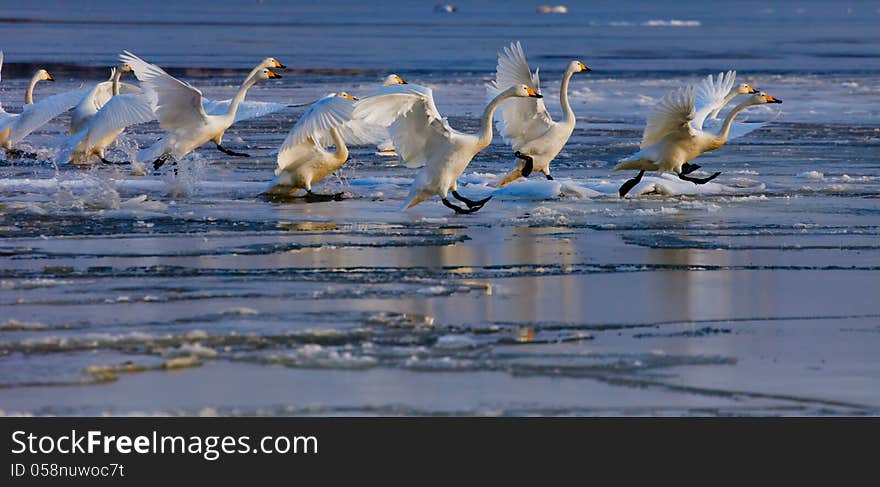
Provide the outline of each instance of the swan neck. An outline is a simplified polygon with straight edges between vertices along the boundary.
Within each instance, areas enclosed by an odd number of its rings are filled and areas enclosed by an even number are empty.
[[[255,75],[251,75],[243,82],[231,103],[227,115],[228,116],[234,119],[240,104],[241,104],[245,97],[249,88],[253,86],[258,81]]]
[[[39,74],[35,74],[31,80],[25,94],[25,104],[30,105],[34,103],[33,98],[33,93],[35,86],[40,79],[38,75]]]
[[[571,107],[568,94],[569,82],[575,71],[568,69],[563,77],[560,89],[560,104],[565,117],[565,122],[571,124],[575,124],[575,115]]]
[[[739,95],[737,89],[735,88],[725,97],[722,104],[717,108],[710,113],[710,118],[715,119],[723,108],[729,104],[735,97]]]
[[[490,144],[494,135],[493,130],[492,122],[495,111],[502,102],[513,95],[510,91],[505,91],[496,96],[486,107],[481,118],[481,128],[478,137],[482,146],[485,147]]]
[[[120,80],[122,73],[120,69],[116,69],[114,73],[112,80],[112,96],[116,96],[120,94]]]
[[[751,100],[747,100],[733,108],[724,119],[722,126],[719,132],[716,136],[721,142],[726,142],[733,120],[741,111],[755,103]]]
[[[335,154],[334,154],[338,162],[343,163],[347,160],[349,155],[349,151],[342,137],[339,133],[335,127],[330,130],[331,137],[336,148]]]

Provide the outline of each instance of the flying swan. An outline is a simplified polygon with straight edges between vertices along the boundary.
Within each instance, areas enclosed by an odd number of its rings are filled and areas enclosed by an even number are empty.
[[[379,93],[365,98],[356,103],[353,117],[387,127],[397,152],[408,167],[424,166],[414,180],[403,209],[410,208],[436,195],[440,196],[444,205],[458,213],[472,213],[478,211],[492,196],[475,202],[457,193],[457,180],[474,156],[490,144],[493,136],[492,118],[499,105],[510,97],[542,97],[534,89],[524,84],[518,84],[505,89],[490,102],[482,114],[480,131],[476,134],[466,134],[453,129],[437,110],[431,89],[406,85],[384,87]],[[455,198],[467,205],[466,209],[450,202],[447,198],[450,191]]]
[[[719,171],[706,178],[686,176],[701,166],[688,163],[703,153],[718,149],[727,142],[734,118],[743,110],[753,105],[783,102],[763,92],[756,93],[730,111],[724,119],[718,132],[712,133],[703,130],[704,121],[711,112],[722,107],[729,95],[733,79],[725,80],[723,76],[713,79],[710,75],[699,86],[689,85],[675,90],[666,95],[649,114],[639,152],[621,160],[614,170],[640,170],[639,174],[622,185],[619,190],[620,197],[624,197],[641,179],[645,171],[659,171],[676,173],[680,179],[697,184],[704,184],[719,176]]]
[[[255,68],[243,82],[234,98],[229,102],[226,110],[221,113],[211,114],[205,109],[201,91],[189,84],[173,77],[157,66],[148,63],[127,51],[120,56],[121,61],[129,64],[134,69],[135,75],[143,84],[144,88],[155,96],[154,111],[161,126],[167,133],[151,147],[141,150],[138,155],[138,162],[153,162],[154,169],[158,169],[169,159],[179,160],[202,145],[210,141],[215,143],[218,150],[232,156],[247,157],[249,155],[232,151],[222,146],[222,138],[225,132],[236,120],[236,114],[249,88],[260,81],[282,77],[267,68]]]
[[[580,61],[575,60],[570,62],[562,79],[560,90],[560,101],[564,119],[558,122],[553,120],[541,99],[524,99],[512,100],[502,106],[499,112],[498,123],[499,130],[506,141],[511,144],[517,158],[521,159],[517,167],[499,181],[498,186],[503,186],[521,177],[527,177],[534,171],[541,171],[547,179],[552,180],[549,165],[567,143],[575,127],[576,119],[568,98],[568,88],[571,77],[576,73],[592,71]],[[524,84],[540,94],[540,84],[538,69],[532,74],[520,42],[515,42],[499,53],[495,80],[486,88],[490,97],[494,97],[502,90],[517,84]]]

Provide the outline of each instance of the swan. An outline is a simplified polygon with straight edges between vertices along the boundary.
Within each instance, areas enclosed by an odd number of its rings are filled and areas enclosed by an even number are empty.
[[[83,128],[66,141],[58,158],[58,163],[73,163],[78,164],[87,163],[93,155],[106,164],[123,164],[126,162],[113,162],[105,159],[105,148],[120,136],[128,126],[152,121],[157,118],[153,110],[155,103],[155,93],[143,93],[139,87],[132,87],[131,92],[114,96],[89,119]],[[287,106],[273,103],[246,101],[241,103],[235,117],[235,121],[258,117],[284,109]],[[228,110],[232,100],[211,101],[203,98],[203,106],[207,115],[220,115]],[[265,58],[248,76],[255,76],[262,68],[285,68],[274,57]],[[121,65],[132,69],[126,62]]]
[[[521,159],[517,167],[499,181],[498,186],[503,186],[521,177],[528,177],[532,171],[541,171],[548,180],[553,180],[549,168],[550,163],[567,143],[575,127],[576,119],[568,99],[568,88],[570,79],[575,73],[592,71],[581,62],[575,60],[570,62],[562,79],[560,90],[560,101],[564,118],[558,122],[554,121],[545,107],[543,100],[537,99],[527,99],[513,100],[501,107],[498,128],[505,140],[511,144],[517,158]],[[515,42],[499,53],[495,80],[486,88],[490,97],[494,97],[502,90],[512,85],[524,84],[540,94],[540,83],[537,69],[532,75],[520,42]]]
[[[379,144],[377,147],[377,155],[385,157],[396,157],[397,154],[389,137],[385,137]],[[403,78],[396,74],[392,73],[387,76],[383,81],[382,86],[393,86],[403,84],[409,84]]]
[[[123,74],[132,72],[131,67],[127,63],[122,63],[118,66],[111,69],[110,80],[96,84],[89,92],[77,105],[72,111],[70,123],[69,134],[75,134],[84,128],[87,122],[109,101],[111,97],[123,93],[138,93],[142,90],[135,86],[127,83],[121,83],[120,79]]]
[[[39,81],[54,81],[53,77],[44,69],[39,69],[31,79],[25,94],[25,103],[20,114],[8,113],[0,105],[0,147],[6,149],[7,156],[20,156],[24,154],[21,150],[15,149],[14,145],[26,137],[35,130],[41,127],[57,116],[73,107],[85,94],[87,90],[79,90],[62,93],[47,97],[34,104],[33,95],[34,88]],[[0,70],[2,70],[3,55],[0,51]]]
[[[357,119],[387,127],[397,150],[408,167],[424,166],[413,181],[404,209],[412,207],[438,194],[444,205],[458,213],[472,213],[478,211],[492,196],[476,202],[462,196],[457,192],[457,180],[474,156],[490,144],[493,136],[492,118],[497,108],[506,100],[513,97],[524,97],[542,98],[540,94],[526,84],[518,84],[510,87],[498,94],[486,107],[481,118],[481,128],[477,134],[462,133],[452,128],[440,114],[434,102],[432,90],[425,87],[414,88],[409,85],[386,87],[378,94],[367,97],[356,103],[354,115]],[[466,209],[452,203],[446,198],[450,191],[454,197],[467,205]]]
[[[726,83],[715,83],[709,76],[699,88],[693,85],[677,89],[667,94],[649,114],[641,145],[641,151],[621,160],[614,170],[640,170],[639,174],[622,185],[619,190],[620,197],[624,197],[641,179],[645,171],[674,172],[680,179],[697,184],[704,184],[719,176],[719,171],[706,178],[698,178],[686,176],[701,166],[687,163],[704,153],[720,148],[727,142],[734,118],[743,110],[753,105],[783,102],[763,92],[756,93],[732,109],[724,119],[718,132],[712,133],[703,130],[703,121],[727,96],[729,89]]]
[[[384,130],[373,129],[362,121],[353,119],[354,104],[358,99],[345,92],[329,94],[314,102],[300,118],[288,134],[278,152],[276,176],[263,194],[270,196],[289,196],[301,189],[306,190],[306,201],[325,201],[342,199],[344,193],[339,193],[327,195],[312,193],[312,185],[344,165],[349,158],[349,152],[346,142],[359,144],[374,142],[383,135],[387,135]],[[331,144],[336,147],[334,152],[329,152],[326,147]]]
[[[148,63],[125,50],[119,59],[131,65],[137,78],[143,83],[145,89],[155,96],[154,110],[162,128],[166,130],[166,135],[151,147],[141,150],[138,155],[138,162],[153,161],[154,169],[159,169],[169,157],[178,160],[202,145],[210,141],[215,143],[218,150],[232,156],[247,157],[247,155],[229,150],[222,146],[222,137],[225,132],[235,121],[237,111],[249,88],[261,80],[282,78],[268,68],[255,68],[243,82],[234,98],[230,101],[226,112],[215,114],[208,114],[203,104],[202,93],[196,88],[171,76],[157,66]]]

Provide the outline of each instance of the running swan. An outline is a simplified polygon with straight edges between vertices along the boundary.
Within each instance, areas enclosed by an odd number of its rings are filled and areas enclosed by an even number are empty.
[[[692,85],[677,89],[667,94],[649,114],[641,145],[640,151],[620,161],[614,170],[640,170],[639,174],[622,185],[619,190],[620,197],[624,197],[641,179],[645,171],[659,171],[676,173],[680,179],[697,184],[704,184],[719,176],[719,171],[705,179],[686,176],[701,166],[687,163],[702,154],[722,147],[728,140],[733,119],[744,109],[754,105],[783,102],[763,92],[756,93],[730,111],[723,121],[717,134],[703,131],[704,121],[711,112],[723,106],[725,98],[729,95],[731,81],[724,83],[715,82],[710,75],[699,87]]]
[[[528,177],[532,171],[541,171],[548,180],[552,180],[549,165],[567,143],[575,127],[576,118],[568,99],[568,88],[571,77],[577,72],[588,72],[592,70],[579,61],[575,60],[570,62],[562,79],[560,90],[560,102],[564,117],[562,121],[554,122],[541,99],[528,99],[512,100],[501,107],[498,119],[499,130],[506,141],[511,144],[517,158],[521,159],[517,167],[499,181],[498,186],[503,186],[521,177]],[[499,53],[495,80],[487,88],[489,95],[494,98],[502,89],[518,84],[524,84],[540,94],[540,82],[537,70],[532,74],[520,43],[516,41]]]
[[[476,134],[466,134],[453,129],[440,114],[435,105],[432,92],[429,88],[413,89],[406,85],[384,87],[378,94],[367,97],[356,103],[354,117],[372,123],[388,127],[393,143],[405,164],[409,167],[425,166],[416,176],[403,208],[410,208],[436,195],[440,196],[444,205],[458,213],[472,213],[478,211],[492,196],[475,202],[457,193],[457,180],[474,156],[490,144],[493,136],[492,118],[499,105],[510,97],[542,97],[534,89],[524,84],[519,84],[508,88],[496,96],[484,110],[481,120],[481,130]],[[455,198],[467,205],[466,209],[452,203],[446,198],[450,191]]]
[[[85,94],[87,90],[77,90],[54,95],[43,99],[37,103],[34,103],[33,92],[36,85],[39,81],[55,81],[45,69],[39,69],[32,78],[25,93],[24,105],[21,113],[16,114],[6,113],[0,105],[0,146],[6,149],[7,156],[13,156],[17,157],[26,154],[22,151],[14,148],[15,144],[62,113],[68,110],[77,104]],[[2,70],[3,54],[0,50],[0,70]],[[35,157],[32,153],[27,155]]]
[[[131,67],[125,63],[121,63],[116,67],[111,69],[111,75],[109,80],[99,83],[92,88],[88,93],[77,105],[72,111],[71,116],[69,134],[73,135],[82,130],[91,118],[114,96],[124,93],[138,93],[142,90],[136,86],[126,83],[119,82],[123,74],[132,72]]]
[[[232,156],[247,157],[249,155],[228,150],[222,146],[222,138],[225,132],[236,120],[236,113],[249,88],[260,81],[282,77],[267,68],[256,69],[245,79],[236,95],[230,102],[226,111],[219,114],[208,114],[204,106],[201,91],[189,84],[173,77],[157,66],[148,63],[125,50],[120,57],[121,61],[131,65],[137,78],[143,83],[144,89],[155,96],[154,110],[161,126],[167,133],[151,147],[141,150],[138,155],[138,162],[153,162],[154,169],[158,169],[169,159],[179,160],[202,145],[210,141],[215,143],[218,150]]]
[[[359,144],[375,143],[385,132],[353,118],[354,103],[358,100],[347,92],[329,94],[313,103],[297,122],[287,136],[278,152],[276,175],[263,195],[271,197],[289,197],[302,188],[306,191],[305,199],[309,202],[339,200],[343,198],[344,193],[326,194],[317,194],[312,192],[312,185],[343,166],[349,158],[349,153],[346,143]],[[336,148],[332,153],[326,149],[331,144]]]

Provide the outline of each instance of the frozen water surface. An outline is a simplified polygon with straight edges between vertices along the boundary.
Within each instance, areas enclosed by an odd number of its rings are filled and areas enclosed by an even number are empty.
[[[3,160],[0,168],[0,410],[7,414],[135,414],[745,415],[880,414],[880,128],[880,80],[876,66],[878,12],[861,4],[852,11],[826,2],[803,2],[803,11],[760,3],[719,23],[709,10],[645,3],[629,13],[601,3],[561,16],[536,16],[525,2],[461,3],[459,15],[437,16],[408,4],[390,13],[355,4],[329,2],[326,8],[221,2],[193,25],[189,4],[158,13],[129,11],[111,2],[93,2],[88,15],[34,1],[16,13],[32,22],[1,21],[0,44],[7,53],[0,96],[8,111],[17,111],[33,65],[59,66],[59,83],[37,85],[36,98],[98,81],[118,49],[127,48],[176,72],[215,99],[230,97],[249,63],[272,54],[293,68],[281,81],[255,86],[248,99],[300,103],[338,89],[365,94],[389,71],[434,88],[439,108],[456,128],[475,130],[497,49],[514,37],[522,40],[534,66],[540,66],[549,108],[557,114],[558,77],[566,62],[576,55],[595,70],[573,80],[571,90],[579,127],[553,166],[554,182],[537,175],[496,191],[490,184],[516,162],[500,138],[474,160],[461,180],[463,195],[495,196],[479,213],[458,217],[435,200],[400,212],[413,171],[362,146],[343,169],[317,186],[321,192],[347,191],[352,198],[331,203],[268,202],[256,197],[272,176],[275,151],[300,112],[296,109],[236,125],[227,133],[225,145],[252,153],[251,159],[230,158],[206,146],[180,163],[180,174],[136,175],[129,166],[55,167],[53,158],[66,115],[28,138],[25,145],[41,153],[39,160]],[[786,103],[749,110],[747,118],[767,125],[698,160],[705,172],[723,171],[713,183],[698,187],[665,175],[647,175],[624,201],[615,194],[629,174],[611,172],[616,160],[636,150],[646,110],[673,86],[727,68]],[[160,134],[155,122],[130,130],[109,157],[121,161]],[[85,34],[95,23],[105,30],[98,43]],[[127,15],[132,24],[109,23]]]

